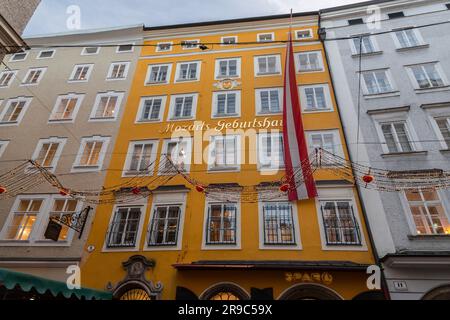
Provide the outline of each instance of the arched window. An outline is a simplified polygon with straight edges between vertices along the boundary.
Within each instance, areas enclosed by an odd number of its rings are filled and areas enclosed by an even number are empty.
[[[424,296],[422,299],[423,300],[450,300],[450,285],[444,285],[446,286],[441,286],[430,291],[426,294]]]
[[[287,290],[280,296],[279,300],[343,300],[340,296],[331,290],[323,286],[312,284],[300,284],[292,287]]]
[[[209,288],[201,295],[200,300],[226,300],[230,301],[243,300],[249,300],[249,296],[243,289],[236,285],[231,283],[221,283]]]
[[[136,289],[131,289],[123,293],[119,298],[119,300],[152,300],[149,294],[143,289],[139,288],[134,288]]]

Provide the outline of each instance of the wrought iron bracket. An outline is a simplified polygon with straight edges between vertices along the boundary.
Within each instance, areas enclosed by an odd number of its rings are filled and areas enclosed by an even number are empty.
[[[73,213],[69,214],[65,214],[63,215],[59,218],[54,217],[50,220],[52,220],[62,225],[64,225],[74,230],[79,233],[79,239],[81,239],[90,211],[94,208],[88,206],[80,212]]]

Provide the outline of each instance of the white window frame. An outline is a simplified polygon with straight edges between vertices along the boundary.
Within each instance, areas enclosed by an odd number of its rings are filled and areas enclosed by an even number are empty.
[[[284,161],[284,143],[283,134],[279,132],[272,132],[268,133],[259,133],[258,136],[257,150],[258,164],[258,170],[261,171],[277,171],[284,170],[285,166]],[[261,158],[263,157],[262,153],[263,149],[263,139],[264,139],[270,136],[271,138],[271,142],[272,144],[274,140],[278,140],[281,136],[282,142],[281,148],[282,154],[282,161],[279,166],[274,166],[275,160],[271,161],[270,161],[268,165],[265,165],[261,163]],[[271,145],[271,148],[273,148],[273,145]]]
[[[397,51],[412,49],[425,46],[427,45],[424,40],[421,33],[418,28],[411,27],[409,27],[398,29],[393,29],[391,33],[392,38],[395,44]],[[418,42],[418,44],[413,46],[409,46],[403,47],[397,35],[398,32],[404,32],[407,30],[412,30],[412,31]],[[409,43],[409,38],[408,41]]]
[[[311,29],[299,29],[294,31],[295,33],[295,39],[297,40],[312,39],[314,38],[314,34],[313,29],[309,28]],[[307,37],[299,37],[298,34],[300,32],[309,32],[309,36]]]
[[[200,40],[201,39],[191,39],[187,40],[183,40],[180,42],[182,50],[194,50],[199,48]],[[186,42],[196,42],[196,45],[192,47],[186,47],[186,45],[184,44],[182,44]]]
[[[169,112],[167,116],[167,121],[182,121],[191,120],[196,118],[197,110],[198,98],[199,94],[197,93],[193,93],[191,94],[185,94],[171,95],[170,100],[169,108]],[[191,96],[193,101],[192,104],[191,116],[187,117],[182,116],[178,118],[175,117],[176,101],[177,98],[186,98]],[[184,104],[183,107],[184,109]]]
[[[35,86],[39,85],[39,84],[47,70],[47,68],[45,67],[38,67],[36,68],[29,68],[24,78],[23,79],[23,83],[22,81],[21,86]],[[25,82],[33,71],[34,72],[36,71],[40,71],[40,73],[36,82],[37,83],[29,83]]]
[[[327,187],[318,188],[318,196],[315,200],[317,217],[319,223],[319,227],[321,240],[322,250],[327,251],[368,251],[367,243],[365,239],[365,232],[364,225],[362,223],[361,214],[355,198],[354,192],[352,188]],[[321,209],[322,203],[327,201],[348,202],[352,206],[355,219],[359,226],[360,231],[361,245],[328,245],[326,239],[325,230],[323,222]]]
[[[162,149],[161,148],[160,160],[158,166],[158,174],[159,176],[164,175],[168,175],[162,172],[163,171],[161,170],[166,169],[161,167],[162,162],[166,160],[166,155],[168,151],[168,147],[169,143],[177,142],[178,143],[182,142],[180,143],[186,142],[187,147],[186,145],[187,150],[183,150],[185,151],[185,157],[186,161],[184,163],[184,172],[188,173],[190,172],[190,168],[192,161],[192,137],[183,137],[175,138],[176,137],[168,139],[164,139]],[[177,146],[177,151],[179,148],[179,146]]]
[[[154,175],[156,164],[155,162],[157,157],[158,150],[159,144],[159,140],[137,140],[135,141],[130,141],[128,149],[127,155],[122,173],[122,177],[128,177],[131,175],[135,175],[138,173],[145,176],[150,176]],[[143,174],[143,172],[139,171],[130,171],[129,168],[131,164],[134,150],[134,147],[139,144],[152,144],[152,151],[150,159],[151,166],[149,168],[147,174]],[[141,161],[142,159],[142,153],[141,155]]]
[[[323,72],[325,71],[323,57],[322,51],[318,50],[314,50],[316,51],[305,51],[294,53],[296,67],[297,73],[305,74],[306,73],[314,73]],[[317,54],[318,56],[319,68],[317,69],[313,69],[301,70],[300,60],[300,56],[305,55],[309,55],[312,54]]]
[[[237,57],[233,58],[224,58],[216,59],[215,62],[215,80],[225,79],[232,78],[241,78],[241,59],[240,57]],[[229,75],[223,76],[220,75],[220,62],[225,61],[230,61],[232,60],[236,60],[236,75],[232,76]],[[228,66],[227,69],[229,69]]]
[[[256,116],[278,115],[283,113],[283,103],[284,89],[281,87],[272,87],[268,88],[256,88],[255,90],[255,94]],[[261,92],[265,92],[263,91],[278,91],[279,107],[280,110],[277,112],[262,112],[262,107]],[[269,97],[269,105],[270,103],[270,95]]]
[[[129,42],[131,43],[125,43],[119,44],[116,48],[116,53],[118,54],[129,53],[133,53],[134,51],[135,43],[133,42]],[[120,51],[120,47],[123,46],[131,46],[131,49],[129,50],[124,51]]]
[[[159,85],[168,84],[170,83],[172,67],[172,63],[167,63],[169,64],[149,64],[147,68],[147,71],[145,81],[145,86]],[[160,67],[164,66],[168,66],[166,79],[165,81],[157,82],[149,82],[150,74],[151,76],[151,71],[153,67]]]
[[[313,146],[312,141],[312,135],[316,134],[320,134],[322,137],[322,141],[323,139],[323,135],[326,134],[332,134],[333,136],[334,148],[337,156],[342,157],[340,158],[345,158],[344,156],[343,145],[340,133],[338,129],[331,129],[329,130],[311,130],[305,131],[306,136],[307,140],[308,152],[310,154],[314,152],[314,150],[315,146]]]
[[[0,158],[1,158],[6,150],[7,147],[10,141],[8,140],[0,140]]]
[[[373,70],[368,70],[362,71],[362,81],[363,92],[365,96],[383,96],[392,94],[398,91],[397,88],[396,84],[393,79],[390,69],[375,69]],[[364,76],[365,73],[372,73],[377,72],[379,71],[384,71],[386,75],[386,77],[391,87],[391,90],[389,91],[378,93],[370,93],[367,86]]]
[[[236,45],[238,42],[238,36],[222,36],[221,39],[221,46],[229,46]],[[235,43],[230,44],[226,44],[225,45],[224,40],[228,38],[234,38]]]
[[[160,122],[162,121],[165,110],[167,100],[167,96],[144,96],[146,97],[141,97],[139,106],[135,122],[136,124],[143,123],[147,123],[152,122],[150,123],[156,122]],[[161,109],[160,107],[158,119],[142,119],[142,114],[144,110],[146,100],[150,100],[148,99],[161,99]]]
[[[12,54],[9,60],[9,62],[18,62],[25,61],[27,58],[29,54],[29,51],[24,51],[22,52],[18,52],[14,54]],[[14,61],[14,57],[17,55],[20,55],[21,54],[25,54],[23,59],[15,60]]]
[[[0,77],[4,75],[5,74],[12,74],[12,76],[8,83],[6,85],[2,86],[0,84],[0,89],[5,88],[9,88],[17,75],[18,70],[7,70],[5,69],[0,72]]]
[[[155,51],[158,52],[171,52],[173,49],[173,42],[171,41],[169,42],[161,42],[157,43],[157,45]],[[167,50],[162,50],[160,49],[160,45],[170,45],[170,48]]]
[[[4,119],[3,118],[6,114],[12,103],[16,102],[25,101],[24,107],[23,108],[16,121],[12,122],[0,122],[0,126],[18,126],[21,122],[26,113],[28,108],[31,103],[32,99],[31,97],[16,97],[18,98],[13,98],[8,100],[5,106],[0,114],[0,119]]]
[[[439,90],[443,88],[445,88],[449,86],[449,82],[447,77],[440,63],[441,62],[430,62],[428,63],[422,63],[413,65],[409,65],[405,66],[408,75],[415,90],[427,92],[428,91]],[[438,73],[444,85],[440,86],[436,86],[427,88],[420,88],[419,82],[417,80],[412,69],[414,67],[423,67],[426,65],[434,65],[437,73]],[[429,77],[428,73],[427,75],[426,73],[427,78]]]
[[[187,192],[174,191],[172,192],[167,192],[163,193],[159,192],[156,192],[153,197],[153,202],[150,211],[148,223],[145,240],[144,251],[178,251],[182,249],[183,243],[182,244],[183,237],[184,225],[186,210],[186,204]],[[180,214],[178,224],[177,242],[176,245],[171,245],[149,246],[149,242],[151,234],[150,233],[152,227],[154,212],[157,207],[163,207],[166,206],[180,206]]]
[[[89,48],[94,48],[94,46],[86,46],[88,47],[84,47],[81,52],[81,55],[84,56],[98,55],[99,54],[101,49],[100,47],[96,47],[97,49],[98,50],[94,53],[88,53],[86,50]]]
[[[201,250],[241,250],[241,203],[239,202],[225,203],[212,200],[207,198],[205,202],[204,216],[203,229],[202,245]],[[208,234],[207,232],[208,228],[208,219],[209,209],[211,205],[225,205],[230,204],[234,205],[236,209],[235,224],[235,244],[227,244],[223,243],[217,244],[207,244]]]
[[[50,137],[48,138],[39,140],[35,150],[32,156],[32,160],[37,160],[37,159],[44,144],[49,143],[58,143],[58,147],[56,151],[53,159],[50,166],[44,168],[52,172],[55,172],[59,159],[67,141],[67,138],[54,137]]]
[[[127,61],[123,61],[125,62],[112,62],[109,68],[107,75],[106,81],[122,81],[127,79],[130,66],[131,62]],[[118,65],[125,65],[124,76],[121,78],[114,78],[112,77],[112,73],[114,69],[115,65],[116,67]]]
[[[68,81],[68,83],[77,83],[88,82],[89,80],[94,67],[94,64],[76,64],[73,69]],[[74,77],[76,73],[78,68],[85,68],[83,67],[87,67],[89,68],[86,74],[86,79],[82,80],[74,79]]]
[[[300,98],[302,108],[302,112],[309,113],[333,112],[334,110],[333,101],[332,101],[330,89],[328,84],[312,84],[314,85],[309,85],[299,86]],[[324,93],[324,97],[326,104],[326,108],[322,109],[320,108],[316,108],[312,109],[306,107],[308,106],[307,100],[306,89],[313,89],[315,90],[317,88],[323,88]],[[316,100],[316,95],[314,97]]]
[[[272,54],[268,55],[263,55],[255,56],[254,59],[254,67],[255,77],[260,77],[277,76],[282,74],[281,67],[281,58],[279,54]],[[263,73],[259,72],[259,66],[258,59],[261,58],[267,58],[269,57],[275,57],[276,59],[276,67],[278,71],[273,73]]]
[[[270,43],[275,41],[275,33],[273,32],[265,32],[263,33],[258,33],[257,36],[257,42],[266,43]],[[265,35],[271,35],[271,40],[261,40],[260,37]]]
[[[56,50],[57,49],[44,49],[40,51],[37,56],[36,59],[39,60],[51,59],[55,56]],[[49,57],[41,57],[42,53],[44,53],[45,52],[52,52],[52,55]]]
[[[116,121],[118,117],[121,108],[122,102],[125,94],[124,92],[108,91],[110,92],[99,93],[97,94],[92,111],[90,117],[88,121],[91,122],[99,122]],[[96,114],[100,105],[101,99],[107,97],[115,97],[117,98],[115,107],[113,112],[114,116],[112,117],[96,117]]]
[[[80,107],[84,99],[85,95],[86,94],[82,94],[68,93],[70,94],[62,95],[58,96],[48,122],[49,124],[52,123],[73,123],[75,120]],[[72,117],[69,119],[52,119],[52,117],[56,114],[57,110],[63,99],[77,99],[77,102],[74,108],[72,113]]]
[[[213,98],[212,100],[213,104],[211,110],[211,118],[215,119],[226,118],[233,118],[240,117],[241,115],[241,92],[240,90],[236,90],[234,91],[217,91],[213,92]],[[235,113],[232,114],[220,115],[217,114],[218,104],[218,96],[221,94],[234,94],[232,93],[236,94],[236,100]],[[228,97],[227,100],[225,101],[228,101]]]
[[[229,135],[212,135],[210,138],[210,142],[208,148],[208,172],[214,173],[229,172],[240,172],[241,168],[242,160],[242,151],[241,136],[236,134]],[[216,142],[219,138],[224,140],[229,139],[234,139],[236,148],[235,152],[236,158],[236,166],[226,166],[228,165],[220,166],[214,166],[215,156]],[[226,151],[223,153],[225,160],[227,156]]]
[[[176,66],[175,81],[173,82],[177,83],[196,82],[200,81],[201,73],[201,68],[202,64],[201,61],[185,61],[181,62],[178,62]],[[185,64],[196,64],[196,77],[193,79],[180,79],[181,68],[182,67],[180,66]]]
[[[438,107],[434,108],[426,108],[426,112],[432,127],[440,143],[443,150],[450,150],[450,142],[448,146],[436,120],[439,118],[447,118],[448,126],[450,126],[450,104],[446,105],[439,105]]]
[[[276,201],[258,201],[258,219],[259,241],[259,250],[275,250],[294,251],[298,251],[302,250],[302,246],[299,218],[297,203],[288,201],[287,197],[285,198],[281,198]],[[282,244],[266,245],[264,237],[265,233],[264,232],[264,221],[263,206],[268,203],[288,203],[291,205],[293,218],[294,232],[296,243],[291,245]]]
[[[101,171],[110,140],[110,137],[100,136],[92,136],[90,137],[85,137],[81,139],[81,143],[72,168],[71,172],[88,172]],[[100,151],[98,160],[97,165],[81,165],[80,162],[85,148],[87,143],[94,141],[102,141],[102,147]]]
[[[147,212],[147,205],[146,201],[140,200],[134,202],[126,204],[115,204],[112,210],[112,214],[110,216],[109,222],[105,233],[105,237],[103,245],[101,252],[131,252],[138,251],[140,246],[145,220]],[[108,247],[109,233],[112,224],[116,213],[120,208],[140,208],[141,212],[139,224],[137,232],[135,246],[133,247]]]
[[[359,56],[359,45],[357,46],[355,43],[354,39],[357,39],[359,44],[359,39],[361,37],[366,38],[366,37],[370,39],[373,48],[373,52],[364,52],[364,41],[363,44],[363,50],[362,55],[371,55],[379,53],[381,53],[381,51],[379,48],[378,43],[375,36],[374,36],[370,34],[361,34],[359,35],[355,35],[351,36],[351,39],[349,39],[350,45],[352,51],[352,55],[355,56]]]

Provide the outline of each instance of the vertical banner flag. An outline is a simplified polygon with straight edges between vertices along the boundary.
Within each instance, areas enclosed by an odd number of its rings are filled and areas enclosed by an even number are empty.
[[[289,201],[301,200],[315,198],[317,195],[317,191],[311,168],[302,120],[301,110],[296,79],[296,75],[291,32],[289,32],[289,39],[287,47],[284,84],[283,117],[283,135],[284,147],[285,165],[287,176],[290,186],[288,193]]]

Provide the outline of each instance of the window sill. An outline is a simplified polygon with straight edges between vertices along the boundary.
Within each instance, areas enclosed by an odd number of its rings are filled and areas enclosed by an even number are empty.
[[[73,166],[73,170],[78,171],[95,171],[100,169],[100,166],[97,165],[93,166],[87,166],[75,165],[77,166]]]
[[[367,99],[371,99],[384,98],[391,97],[400,96],[400,91],[391,91],[389,92],[384,93],[370,94],[364,94],[364,98]]]
[[[281,76],[281,72],[274,72],[272,73],[257,73],[256,76]]]
[[[189,117],[185,117],[171,118],[167,120],[169,121],[186,121],[195,119],[192,117],[194,116],[190,116]]]
[[[442,149],[444,150],[440,150],[440,152],[446,154],[450,154],[450,149]]]
[[[217,80],[235,79],[239,79],[240,77],[240,75],[224,75],[226,76],[220,75],[218,75],[214,78]]]
[[[239,172],[240,170],[240,168],[238,167],[213,167],[215,168],[210,168],[208,169],[208,173],[220,173],[235,172]]]
[[[197,78],[193,78],[195,79],[177,79],[176,78],[175,83],[181,83],[196,82],[200,80]]]
[[[299,75],[300,74],[309,73],[315,73],[322,72],[326,71],[322,68],[320,69],[314,69],[300,70],[302,69],[298,70]]]
[[[73,122],[73,119],[51,119],[47,122],[50,123],[66,123]]]
[[[97,118],[89,118],[89,121],[92,122],[110,121],[114,121],[117,119],[114,117],[101,117]]]
[[[408,47],[397,48],[396,51],[399,52],[405,52],[418,49],[428,48],[431,46],[428,44],[422,44],[420,45]]]
[[[233,118],[240,117],[240,115],[236,113],[232,113],[234,114],[216,115],[218,114],[213,115],[214,120],[216,118]]]
[[[256,116],[268,116],[281,115],[284,113],[281,111],[278,111],[274,112],[263,112],[265,113],[261,112],[257,113]]]
[[[87,80],[78,80],[72,79],[67,81],[69,82],[67,83],[85,83],[89,81]]]
[[[124,80],[128,79],[125,77],[121,77],[123,78],[107,78],[106,81],[116,81]]]
[[[330,108],[323,109],[319,109],[315,108],[317,109],[305,109],[303,110],[305,114],[310,113],[314,113],[329,112],[333,112],[334,110]]]
[[[367,57],[380,55],[384,52],[382,51],[374,51],[372,52],[366,53],[362,53],[361,56],[363,57]],[[352,54],[352,57],[355,58],[357,58],[361,55],[356,53],[357,54]]]
[[[442,239],[446,239],[450,240],[450,235],[441,234],[439,234],[434,235],[408,235],[408,239],[413,240],[433,240]]]
[[[145,85],[148,86],[155,85],[159,85],[168,84],[168,82],[166,81],[161,81],[159,82],[146,82]]]
[[[390,153],[386,153],[381,155],[381,157],[385,158],[388,157],[408,156],[421,155],[427,155],[428,153],[428,151],[413,151],[411,152],[406,152]]]
[[[16,121],[12,122],[0,122],[0,126],[16,125],[18,125],[18,122]]]
[[[137,120],[136,123],[138,124],[153,123],[158,123],[162,121],[162,119],[157,118],[159,119],[155,119],[141,120]]]
[[[444,91],[448,91],[450,90],[450,86],[448,85],[444,86],[443,86],[431,88],[415,89],[415,92],[418,94],[426,93],[437,92]]]

